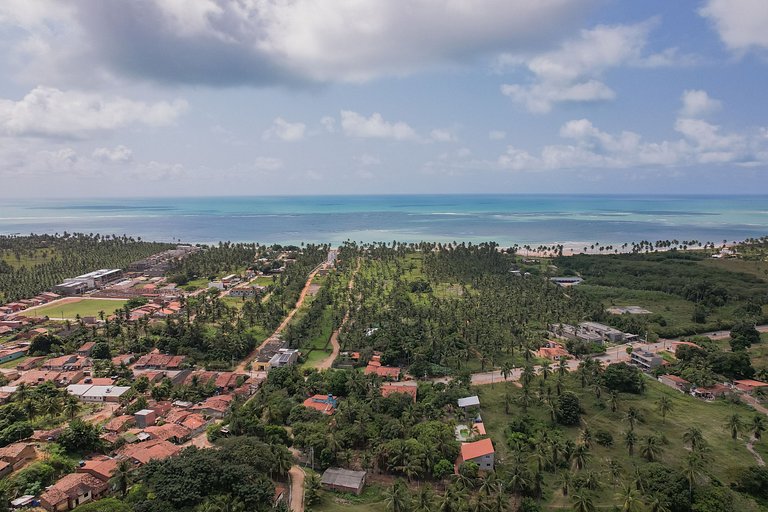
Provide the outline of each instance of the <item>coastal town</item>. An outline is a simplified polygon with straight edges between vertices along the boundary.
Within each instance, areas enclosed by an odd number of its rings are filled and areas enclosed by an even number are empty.
[[[381,399],[413,409],[436,393],[444,397],[453,449],[446,451],[450,468],[429,470],[441,480],[471,472],[487,478],[510,454],[494,420],[489,428],[485,416],[495,417],[497,404],[487,404],[482,389],[511,385],[525,390],[536,379],[544,386],[548,375],[558,375],[557,386],[569,372],[583,381],[612,370],[637,373],[643,387],[647,380],[703,403],[729,399],[764,415],[768,383],[757,378],[722,377],[712,381],[686,380],[677,369],[685,353],[707,352],[699,343],[731,339],[736,335],[728,330],[703,332],[691,338],[664,338],[647,330],[623,330],[598,321],[545,323],[533,339],[522,344],[516,357],[490,367],[444,372],[419,366],[393,354],[391,341],[380,342],[385,323],[371,319],[353,323],[368,306],[355,282],[382,264],[374,258],[361,269],[361,262],[374,255],[374,249],[341,248],[320,250],[314,260],[304,262],[295,300],[241,359],[219,363],[185,350],[163,350],[160,344],[135,352],[111,333],[159,329],[182,319],[189,323],[208,314],[198,305],[213,300],[228,304],[243,316],[247,303],[268,304],[275,287],[307,254],[298,248],[254,250],[250,259],[190,286],[172,278],[189,258],[202,258],[213,249],[180,245],[120,268],[97,269],[65,280],[44,292],[0,305],[0,375],[0,403],[25,405],[31,392],[54,396],[57,404],[30,411],[24,427],[0,431],[0,475],[9,479],[50,458],[49,450],[78,429],[97,435],[92,444],[76,451],[81,458],[74,469],[32,493],[6,496],[12,509],[74,510],[84,504],[121,495],[118,476],[128,472],[138,475],[144,465],[177,457],[187,448],[216,449],[216,442],[241,432],[238,415],[250,402],[261,403],[278,390],[272,379],[293,378],[301,368],[303,396],[297,404],[326,421],[346,413],[357,373]],[[317,489],[360,497],[371,482],[377,487],[388,481],[386,474],[404,472],[393,465],[374,468],[362,458],[327,454],[295,429],[290,463],[281,475],[273,477],[271,506],[302,512],[317,500]],[[297,334],[318,303],[322,314],[333,311],[327,291],[334,289],[351,305],[319,337],[320,345],[306,345],[311,336]],[[521,263],[511,255],[512,267],[503,278],[514,284],[540,282],[541,277],[519,271],[519,264],[534,271],[542,262]],[[590,285],[587,274],[570,278],[546,278],[548,294]],[[640,304],[605,307],[605,318],[647,317],[653,312]],[[408,284],[418,295],[423,285],[420,277]],[[350,380],[341,387],[333,384],[335,374]],[[430,248],[431,258],[442,258],[447,251]],[[499,351],[477,344],[476,351]],[[407,258],[422,258],[420,248]],[[767,332],[766,325],[757,325],[756,333]],[[309,482],[318,470],[317,484]],[[32,423],[50,428],[29,428]]]

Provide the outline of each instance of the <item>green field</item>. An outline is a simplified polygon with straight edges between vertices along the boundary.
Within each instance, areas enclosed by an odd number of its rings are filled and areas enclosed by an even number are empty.
[[[0,251],[0,259],[9,265],[14,268],[27,267],[27,268],[50,261],[55,255],[55,249],[33,249],[35,250],[23,252],[17,255],[11,250]]]
[[[122,308],[127,301],[123,300],[99,299],[80,299],[80,301],[63,304],[50,304],[33,310],[27,313],[30,316],[34,316],[38,317],[47,316],[53,318],[75,319],[79,315],[82,317],[98,317],[100,311],[104,311],[106,316],[113,314],[115,310]]]

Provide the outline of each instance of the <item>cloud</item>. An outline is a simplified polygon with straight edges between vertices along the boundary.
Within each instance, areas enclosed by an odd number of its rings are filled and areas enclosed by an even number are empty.
[[[119,145],[114,148],[98,148],[93,152],[92,157],[97,160],[107,163],[125,163],[133,161],[133,155],[132,150],[123,145]]]
[[[368,154],[364,154],[354,159],[360,164],[367,167],[381,165],[381,159],[373,155]]]
[[[335,133],[336,129],[336,119],[331,116],[323,116],[320,121],[321,125],[325,128],[327,132],[331,133]]]
[[[380,113],[376,112],[367,118],[355,112],[345,110],[341,112],[341,125],[345,134],[352,137],[367,138],[393,139],[399,141],[418,140],[419,138],[415,131],[407,124],[401,121],[392,123],[386,122],[383,118]]]
[[[507,135],[505,131],[497,130],[493,130],[491,131],[490,131],[488,136],[490,140],[501,140],[505,139]]]
[[[652,20],[632,25],[602,25],[580,32],[579,37],[565,41],[558,49],[541,54],[530,56],[515,54],[504,54],[499,59],[499,67],[524,67],[531,73],[533,82],[528,84],[504,84],[501,88],[502,93],[533,112],[540,113],[549,112],[555,104],[566,102],[588,102],[607,101],[615,98],[615,92],[601,80],[603,72],[611,68],[622,66],[651,67],[668,66],[693,61],[690,57],[679,56],[676,49],[668,49],[660,54],[646,55],[645,50],[649,33],[656,23]]]
[[[764,0],[708,0],[699,11],[700,15],[710,20],[723,43],[732,51],[743,52],[753,49],[764,50],[768,49],[768,9]]]
[[[274,137],[288,142],[297,141],[303,139],[306,131],[306,125],[300,122],[292,123],[287,121],[281,117],[274,119],[272,126],[264,132],[263,137],[266,140]]]
[[[503,51],[525,52],[541,47],[575,27],[595,0],[477,0],[470,2],[463,0],[340,0],[319,4],[314,0],[197,0],[193,2],[180,0],[101,0],[93,3],[74,0],[12,0],[13,6],[23,6],[23,14],[0,16],[6,24],[24,27],[45,51],[28,54],[36,61],[30,64],[40,72],[52,68],[89,70],[91,76],[103,70],[105,74],[164,82],[221,85],[261,85],[314,82],[363,81],[387,75],[400,75],[438,66],[452,66]],[[51,15],[44,8],[49,5],[56,6]],[[0,13],[14,11],[14,7],[1,8]],[[49,29],[55,20],[57,30]]]
[[[448,130],[442,129],[435,129],[430,132],[430,137],[432,141],[439,142],[452,142],[456,141],[455,135]]]
[[[680,116],[688,118],[696,118],[711,113],[720,109],[721,105],[720,101],[712,98],[708,95],[706,91],[700,90],[686,90],[683,94],[682,99],[683,103],[683,107],[680,112]]]
[[[258,170],[265,171],[275,171],[283,168],[284,164],[282,160],[278,158],[270,157],[257,157],[254,162],[254,168]]]
[[[692,166],[703,164],[718,165],[729,164],[743,166],[768,165],[768,139],[764,128],[754,133],[723,133],[720,127],[700,119],[681,117],[676,120],[674,128],[683,138],[655,142],[644,141],[639,134],[629,131],[613,134],[600,130],[588,119],[572,120],[562,125],[558,134],[569,143],[544,146],[538,155],[510,145],[498,160],[500,167],[513,170],[606,169]],[[683,97],[686,106],[693,102],[695,114],[701,112],[702,105],[707,106],[710,101],[701,101],[701,94],[690,94],[704,91],[686,91]]]
[[[95,132],[109,131],[131,125],[141,124],[151,126],[162,126],[172,124],[187,108],[187,101],[181,100],[149,104],[120,97],[106,98],[99,94],[74,91],[64,91],[48,87],[36,87],[19,101],[0,99],[0,133],[11,136],[54,137],[76,138],[85,137]]]

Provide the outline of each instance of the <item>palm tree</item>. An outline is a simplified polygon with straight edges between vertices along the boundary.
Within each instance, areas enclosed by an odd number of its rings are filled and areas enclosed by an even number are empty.
[[[705,442],[702,432],[698,427],[692,426],[687,429],[682,436],[683,442],[690,446],[691,450],[695,451],[704,446]]]
[[[621,503],[621,512],[639,512],[642,508],[642,501],[637,490],[632,485],[624,485],[620,493],[617,494],[617,498]]]
[[[588,462],[590,456],[588,447],[582,444],[576,446],[573,452],[572,459],[572,464],[575,469],[580,470],[584,469]]]
[[[74,397],[70,396],[66,400],[63,406],[63,412],[66,417],[71,420],[78,416],[82,406],[79,400]]]
[[[563,495],[567,497],[572,485],[572,473],[567,470],[563,470],[560,475],[561,475],[560,481],[561,491]]]
[[[637,436],[633,430],[630,430],[626,432],[624,437],[625,445],[628,449],[629,457],[633,456],[634,452],[634,448],[637,441]]]
[[[616,412],[618,409],[620,401],[618,392],[612,389],[607,400],[612,412]]]
[[[655,495],[646,498],[646,505],[648,508],[648,512],[670,512],[667,502],[663,497],[658,494],[653,494]]]
[[[447,489],[439,503],[438,512],[458,512],[462,510],[466,501],[466,495],[462,488],[456,485],[450,485]]]
[[[730,430],[731,436],[733,440],[737,439],[739,433],[744,427],[741,417],[737,414],[732,414],[728,419],[725,426]]]
[[[593,512],[596,510],[590,494],[582,490],[577,493],[572,495],[572,510],[575,512]]]
[[[403,481],[398,479],[394,483],[385,493],[385,503],[387,512],[408,512],[410,509],[410,498],[407,487]]]
[[[118,463],[115,469],[111,480],[110,481],[115,489],[119,490],[122,497],[125,497],[129,488],[131,479],[131,472],[133,469],[132,463],[127,459],[123,459]]]
[[[689,500],[693,504],[694,488],[699,479],[703,477],[704,459],[699,454],[694,452],[695,453],[689,453],[686,458],[686,463],[683,472],[689,486]]]
[[[749,429],[753,431],[752,432],[755,440],[760,440],[762,433],[766,431],[768,428],[765,417],[761,414],[755,414]]]
[[[663,423],[665,423],[667,413],[673,409],[673,404],[670,398],[665,395],[660,398],[656,403],[657,409],[662,416]]]
[[[640,414],[638,410],[634,407],[630,406],[626,413],[624,417],[625,421],[629,424],[630,431],[633,431],[636,423],[640,421]]]
[[[434,493],[431,486],[427,484],[421,487],[420,488],[416,496],[414,506],[414,512],[432,512],[434,508]]]
[[[648,435],[643,438],[643,442],[641,448],[641,454],[648,462],[652,462],[656,460],[660,455],[663,449],[658,438],[653,435]]]

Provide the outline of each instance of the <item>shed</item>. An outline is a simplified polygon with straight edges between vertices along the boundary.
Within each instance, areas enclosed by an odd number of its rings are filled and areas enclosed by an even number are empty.
[[[458,399],[458,405],[460,408],[475,407],[479,407],[480,405],[479,397],[475,395],[476,396],[471,396],[463,398]]]
[[[353,493],[357,495],[361,494],[364,486],[367,473],[364,471],[358,471],[339,468],[329,468],[322,475],[321,483],[326,489],[349,493]]]

